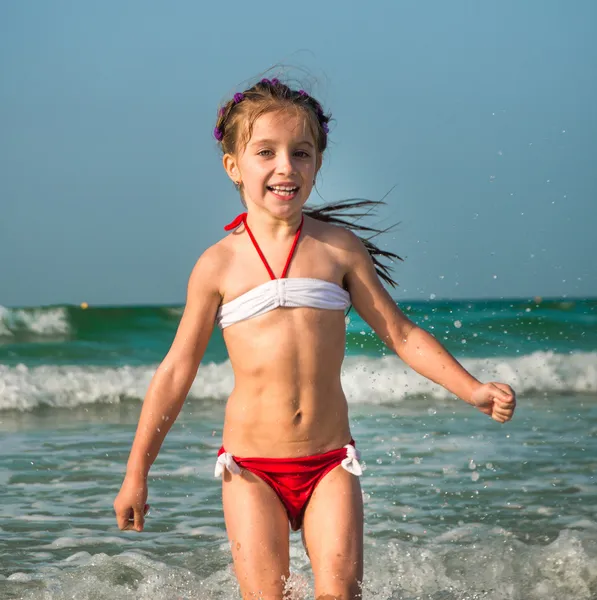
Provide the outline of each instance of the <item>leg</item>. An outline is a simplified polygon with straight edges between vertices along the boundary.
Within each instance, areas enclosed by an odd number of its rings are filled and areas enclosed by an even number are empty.
[[[283,600],[285,582],[289,574],[289,525],[285,509],[275,493],[263,480],[244,469],[241,475],[231,475],[227,470],[224,474],[222,491],[225,522],[231,547],[235,570],[240,586],[243,599]]]
[[[359,479],[339,466],[325,476],[318,485],[306,509],[304,520],[304,541],[312,566],[315,579],[315,596],[317,600],[355,600],[361,598],[361,585],[363,574],[363,505]]]

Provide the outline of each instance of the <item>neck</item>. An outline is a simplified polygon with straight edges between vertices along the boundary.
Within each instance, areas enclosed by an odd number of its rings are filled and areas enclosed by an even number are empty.
[[[299,228],[303,217],[302,210],[294,213],[282,216],[277,215],[273,215],[269,212],[258,208],[252,208],[247,210],[247,223],[249,227],[258,237],[262,238],[266,236],[270,238],[280,239],[294,236]]]

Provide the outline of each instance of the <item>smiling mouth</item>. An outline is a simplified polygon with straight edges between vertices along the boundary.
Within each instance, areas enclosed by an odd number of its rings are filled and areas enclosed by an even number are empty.
[[[278,195],[283,196],[291,196],[297,193],[300,187],[294,186],[267,186],[268,190],[273,192]]]

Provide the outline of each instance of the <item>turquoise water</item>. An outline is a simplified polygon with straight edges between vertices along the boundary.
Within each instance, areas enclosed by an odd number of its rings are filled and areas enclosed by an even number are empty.
[[[519,407],[512,423],[499,425],[412,372],[387,352],[353,311],[348,317],[347,355],[342,378],[350,406],[352,430],[367,466],[362,481],[366,513],[364,598],[413,600],[516,599],[597,599],[597,299],[410,303],[401,306],[413,320],[430,330],[479,378],[508,381],[518,391]],[[63,599],[178,598],[229,599],[238,597],[223,522],[218,481],[213,478],[214,457],[220,441],[225,400],[234,382],[220,334],[216,331],[179,420],[170,433],[151,473],[149,488],[152,511],[143,534],[119,532],[110,507],[120,485],[142,398],[155,368],[169,346],[181,313],[181,307],[144,307],[82,308],[60,307],[0,309],[0,598]],[[312,598],[312,582],[299,535],[291,535],[291,572],[295,598]]]

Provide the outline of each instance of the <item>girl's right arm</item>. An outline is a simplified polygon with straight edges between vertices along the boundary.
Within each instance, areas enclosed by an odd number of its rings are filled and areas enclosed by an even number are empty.
[[[127,465],[126,475],[121,490],[114,503],[119,529],[142,530],[144,505],[147,497],[146,479],[150,468],[158,453],[164,438],[178,415],[194,379],[212,332],[218,307],[221,300],[218,282],[222,270],[215,248],[209,248],[197,262],[189,279],[186,305],[174,340],[170,349],[152,379],[143,404],[137,429]],[[134,526],[129,520],[134,515]]]

